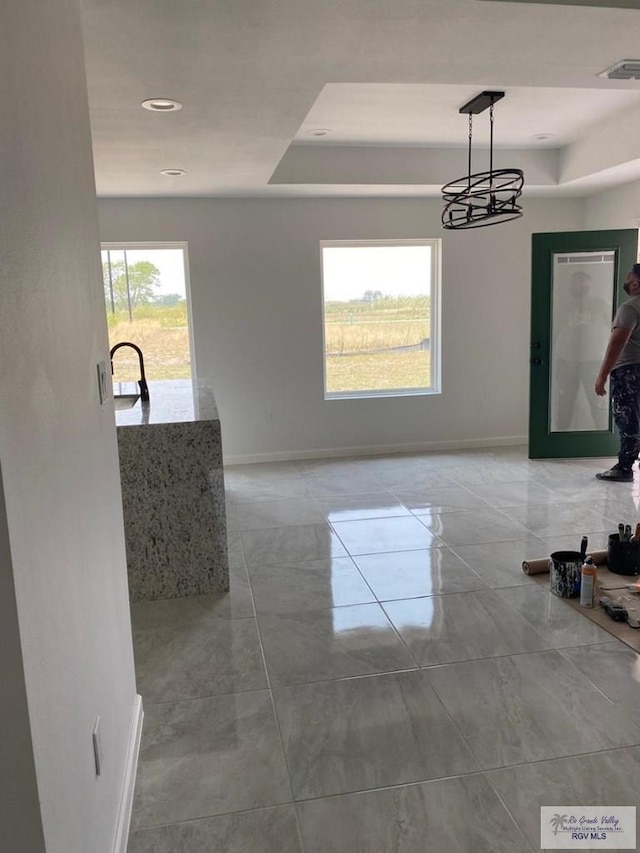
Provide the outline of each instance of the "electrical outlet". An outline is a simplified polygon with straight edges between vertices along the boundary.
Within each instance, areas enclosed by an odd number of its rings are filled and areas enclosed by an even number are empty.
[[[97,716],[92,735],[95,768],[96,776],[100,776],[102,771],[103,759],[103,750],[100,726],[100,717]]]
[[[103,361],[97,364],[98,386],[100,403],[101,405],[110,397],[109,384],[109,380],[106,366],[106,362]]]

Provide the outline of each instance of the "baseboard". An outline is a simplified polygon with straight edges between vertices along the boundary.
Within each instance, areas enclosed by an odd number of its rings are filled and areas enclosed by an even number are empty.
[[[277,462],[327,458],[335,458],[361,456],[393,455],[407,453],[430,452],[526,445],[529,439],[525,434],[518,436],[502,436],[485,438],[453,440],[404,444],[368,446],[362,447],[331,448],[303,451],[292,451],[224,456],[224,466],[270,462]]]
[[[113,847],[113,853],[126,853],[131,817],[138,759],[144,714],[141,695],[136,695],[135,699],[128,745],[124,776]]]

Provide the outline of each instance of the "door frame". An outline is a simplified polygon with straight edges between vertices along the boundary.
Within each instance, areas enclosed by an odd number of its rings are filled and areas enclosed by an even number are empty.
[[[615,289],[612,318],[618,305],[627,297],[622,287],[626,274],[637,260],[638,229],[614,229],[609,230],[541,233],[532,233],[531,300],[530,376],[529,409],[529,458],[574,458],[617,455],[618,442],[611,416],[608,430],[553,432],[549,430],[550,414],[551,343],[553,260],[555,253],[613,252]]]

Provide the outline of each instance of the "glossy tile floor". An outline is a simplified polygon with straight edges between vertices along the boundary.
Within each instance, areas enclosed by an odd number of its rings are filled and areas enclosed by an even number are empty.
[[[128,853],[526,853],[539,850],[539,805],[640,805],[640,657],[600,627],[574,611],[520,572],[521,560],[576,546],[585,532],[595,550],[621,520],[634,525],[640,514],[640,484],[600,483],[592,475],[612,460],[528,461],[522,448],[506,450],[240,466],[226,470],[232,575],[230,595],[135,605],[133,619],[138,684],[146,714]]]

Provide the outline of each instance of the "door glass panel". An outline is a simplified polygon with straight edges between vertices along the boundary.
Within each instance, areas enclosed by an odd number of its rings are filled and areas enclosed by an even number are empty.
[[[609,430],[609,396],[600,398],[595,395],[594,388],[595,379],[609,339],[615,292],[615,252],[580,252],[576,253],[554,253],[552,273],[552,326],[551,331],[549,432],[564,432]]]

